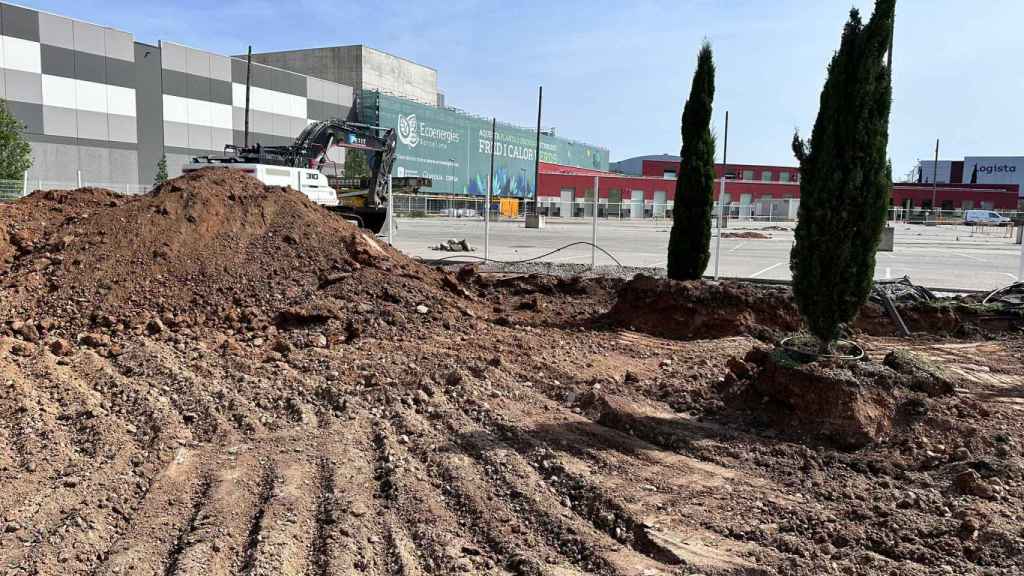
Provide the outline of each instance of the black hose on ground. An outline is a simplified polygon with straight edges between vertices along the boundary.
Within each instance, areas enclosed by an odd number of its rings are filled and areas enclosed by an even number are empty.
[[[574,246],[581,245],[592,246],[607,256],[616,263],[620,267],[624,266],[615,256],[598,245],[584,241],[571,243],[535,257],[521,260],[505,261],[466,254],[459,254],[429,261],[433,263],[438,263],[449,260],[459,258],[468,258],[485,262],[489,262],[510,265],[526,263],[536,261],[569,248]]]

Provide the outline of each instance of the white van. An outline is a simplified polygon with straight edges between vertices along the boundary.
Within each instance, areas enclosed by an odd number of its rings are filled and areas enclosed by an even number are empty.
[[[964,217],[966,225],[1001,226],[1007,226],[1011,225],[1011,219],[1003,216],[995,212],[987,210],[967,210]]]
[[[335,206],[339,203],[336,191],[328,185],[328,178],[317,170],[264,164],[227,162],[223,163],[199,162],[192,162],[182,169],[186,173],[205,168],[213,167],[227,169],[240,170],[255,177],[266,185],[277,186],[289,186],[300,191],[315,203],[327,206]]]

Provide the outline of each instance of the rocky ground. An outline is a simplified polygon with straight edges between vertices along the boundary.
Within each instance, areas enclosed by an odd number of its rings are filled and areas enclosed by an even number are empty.
[[[734,284],[684,284],[652,279],[569,278],[436,270],[411,261],[288,190],[266,188],[243,175],[202,173],[171,181],[151,195],[126,200],[102,191],[40,192],[0,211],[0,574],[507,574],[708,575],[769,574],[1024,574],[1024,342],[1017,318],[965,302],[902,309],[916,336],[903,340],[878,307],[867,307],[852,331],[873,365],[895,349],[941,367],[951,390],[914,388],[893,375],[884,393],[891,419],[872,442],[855,450],[786,417],[792,408],[743,383],[757,377],[756,353],[797,327],[786,290]]]

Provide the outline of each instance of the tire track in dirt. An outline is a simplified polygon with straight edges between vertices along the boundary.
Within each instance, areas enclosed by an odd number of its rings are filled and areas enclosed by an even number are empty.
[[[411,547],[399,546],[398,550],[409,550],[424,573],[445,574],[463,572],[482,574],[505,574],[500,569],[500,557],[496,558],[486,547],[467,535],[464,526],[466,519],[458,517],[445,503],[446,498],[439,488],[427,481],[427,473],[423,463],[413,457],[406,448],[408,437],[398,435],[390,425],[381,424],[380,428],[385,458],[384,466],[391,487],[389,507],[392,514],[391,519],[400,524],[394,525],[397,538],[409,537]],[[400,525],[405,534],[396,531]],[[410,565],[409,561],[403,558],[403,564]]]
[[[149,483],[145,492],[131,508],[124,511],[125,521],[112,538],[113,545],[103,554],[104,560],[90,572],[96,576],[154,576],[168,573],[167,567],[172,560],[178,564],[187,541],[184,537],[194,531],[213,485],[210,475],[201,469],[203,455],[197,451],[181,448],[171,462]],[[174,530],[168,526],[189,526],[187,530],[181,528]]]
[[[252,553],[243,564],[241,574],[298,576],[309,573],[315,564],[315,558],[311,553],[315,548],[318,512],[327,495],[320,493],[322,486],[319,476],[319,456],[312,450],[308,450],[302,437],[291,434],[276,439],[285,446],[271,464],[271,477],[265,480],[269,495],[263,492],[260,499],[267,498],[254,522],[254,529],[258,524],[258,532],[249,532],[255,539],[250,539]]]
[[[270,501],[274,496],[275,485],[278,481],[277,471],[268,464],[263,466],[258,486],[255,509],[249,521],[245,542],[241,552],[241,562],[238,574],[247,576],[255,574],[258,548],[263,537],[264,521]]]
[[[188,539],[192,534],[196,527],[197,520],[209,496],[213,484],[208,477],[204,477],[199,480],[199,484],[192,504],[191,513],[179,532],[174,544],[168,553],[163,576],[174,576],[177,572],[182,552],[185,550]]]
[[[617,541],[656,561],[672,564],[685,564],[700,570],[718,573],[754,573],[755,565],[748,558],[763,554],[764,550],[708,530],[700,524],[703,506],[691,503],[692,499],[705,497],[709,506],[716,500],[706,497],[727,482],[738,486],[764,483],[750,480],[742,481],[729,471],[695,460],[680,462],[683,458],[638,458],[644,447],[612,430],[589,430],[590,437],[575,435],[567,424],[583,420],[570,412],[542,411],[547,415],[537,422],[517,407],[505,407],[517,414],[515,420],[502,416],[486,403],[471,402],[463,410],[480,426],[515,450],[536,469],[547,484],[577,516]],[[691,511],[698,520],[683,524],[671,515],[657,513],[666,507]],[[658,495],[655,487],[642,481],[663,483],[666,478],[676,478],[670,489],[671,495]],[[613,459],[603,453],[615,454],[616,464],[609,464]],[[543,404],[546,400],[538,398],[531,405]],[[628,444],[628,450],[617,451],[624,444]],[[646,492],[640,485],[656,490]],[[627,473],[628,482],[620,479]],[[552,447],[561,447],[557,453]]]
[[[316,482],[317,488],[315,525],[310,552],[310,565],[306,576],[329,576],[332,562],[329,545],[331,526],[336,522],[335,481],[335,466],[325,455],[321,455],[317,464]],[[325,429],[327,419],[320,419],[321,428]]]
[[[179,555],[174,576],[198,575],[225,576],[238,573],[248,550],[256,519],[268,494],[268,484],[272,471],[269,466],[258,454],[250,453],[247,447],[231,447],[226,455],[220,447],[207,454],[205,459],[211,470],[211,488],[201,505],[199,513]]]
[[[436,419],[447,424],[448,430],[438,430],[423,418],[407,411],[397,423],[407,435],[417,458],[426,463],[438,481],[455,500],[457,512],[466,519],[467,528],[475,533],[475,539],[486,543],[494,555],[516,574],[553,573],[557,572],[610,574],[631,573],[640,565],[660,572],[667,567],[626,549],[582,520],[573,516],[562,501],[543,487],[543,479],[511,449],[454,411],[443,410],[435,414]],[[511,502],[508,508],[496,503]],[[453,436],[461,439],[454,443],[450,441]]]
[[[333,469],[332,480],[334,491],[327,524],[323,525],[324,539],[324,557],[330,560],[330,572],[334,574],[369,574],[375,576],[389,576],[395,573],[395,556],[384,526],[383,512],[376,497],[378,483],[375,477],[377,458],[369,422],[366,415],[343,421],[333,420],[319,434],[320,457],[328,461]]]

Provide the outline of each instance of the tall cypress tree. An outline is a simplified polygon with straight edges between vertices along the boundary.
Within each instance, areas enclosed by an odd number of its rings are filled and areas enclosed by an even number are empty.
[[[714,89],[715,68],[710,44],[705,41],[700,51],[689,97],[684,107],[681,125],[682,141],[681,158],[677,181],[673,211],[673,224],[669,238],[667,272],[669,278],[680,280],[698,279],[702,276],[710,258],[710,223],[713,205],[714,165],[715,142],[710,130]]]
[[[891,45],[896,0],[876,0],[874,13],[866,25],[862,24],[859,12],[853,8],[843,32],[841,44],[828,67],[828,74],[820,99],[820,107],[809,142],[802,141],[797,133],[793,140],[794,154],[800,162],[801,200],[790,265],[796,302],[811,332],[820,339],[824,348],[838,337],[841,324],[852,320],[866,300],[872,287],[877,246],[884,224],[891,184],[891,170],[887,160],[888,129],[891,100],[891,73],[884,58]]]

